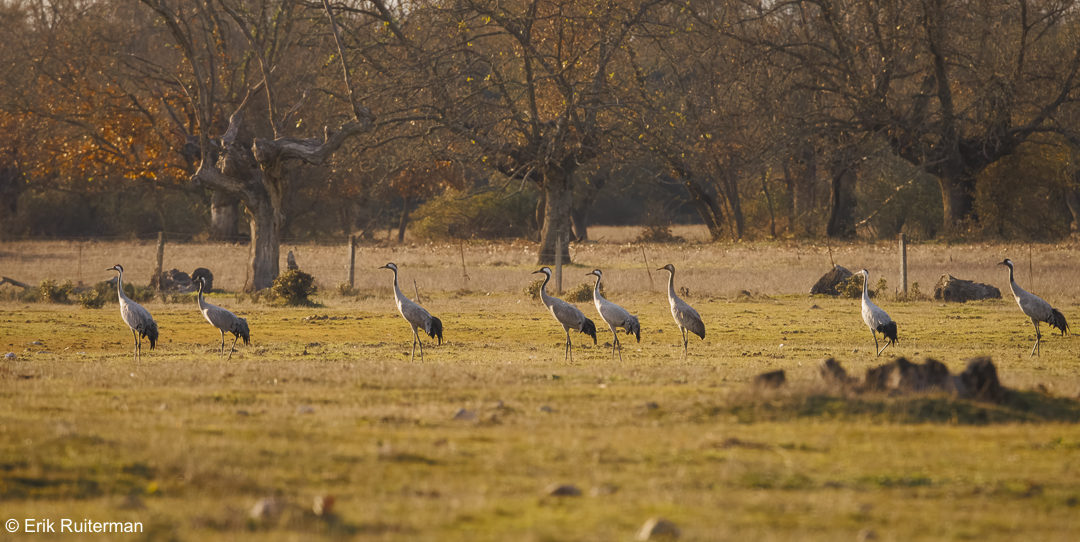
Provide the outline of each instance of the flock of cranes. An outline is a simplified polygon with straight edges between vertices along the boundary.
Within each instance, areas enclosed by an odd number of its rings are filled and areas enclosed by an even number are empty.
[[[563,329],[566,337],[564,359],[573,362],[571,330],[585,334],[597,342],[597,325],[573,304],[547,294],[546,287],[552,276],[552,270],[546,266],[532,273],[545,275],[539,291],[541,301]],[[411,327],[414,340],[410,360],[415,360],[416,345],[420,346],[421,362],[424,358],[420,329],[441,345],[443,337],[443,325],[441,320],[403,294],[399,286],[397,264],[388,263],[379,269],[388,269],[394,272],[393,290],[398,311]],[[1035,327],[1036,338],[1030,356],[1040,355],[1041,334],[1039,324],[1044,322],[1066,334],[1069,328],[1064,315],[1041,298],[1023,289],[1014,281],[1013,261],[1006,259],[998,264],[1009,268],[1010,287],[1018,305]],[[597,312],[612,334],[612,356],[622,358],[618,329],[640,341],[641,329],[638,318],[622,307],[604,298],[600,292],[603,273],[599,268],[585,274],[596,277],[592,298]],[[142,339],[147,338],[153,351],[159,336],[157,324],[146,309],[126,296],[122,287],[123,267],[118,264],[109,269],[117,272],[117,285],[121,316],[134,335],[134,360],[141,359]],[[872,333],[878,357],[890,345],[898,341],[897,323],[880,307],[871,302],[868,289],[869,272],[862,268],[863,285],[861,303],[861,317]],[[245,345],[250,344],[250,331],[246,320],[225,309],[206,302],[203,297],[204,281],[196,278],[198,289],[198,306],[204,318],[221,332],[220,356],[224,356],[225,333],[233,334],[234,340],[229,353],[230,360],[237,341],[242,337]],[[671,263],[657,269],[669,272],[667,292],[672,316],[682,336],[683,356],[687,354],[689,333],[705,339],[705,327],[700,313],[676,295],[674,283],[675,269]],[[882,347],[877,338],[881,333],[885,343]]]

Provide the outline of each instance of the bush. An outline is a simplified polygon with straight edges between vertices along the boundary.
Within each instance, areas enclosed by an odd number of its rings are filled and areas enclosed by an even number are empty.
[[[317,289],[314,284],[314,276],[297,269],[293,269],[280,274],[275,280],[270,289],[270,295],[272,299],[281,304],[289,306],[311,306],[315,303],[310,300],[310,296],[314,295]]]
[[[70,281],[66,281],[62,284],[52,279],[46,279],[41,282],[39,288],[39,299],[43,302],[62,303],[66,304],[71,302],[70,297],[73,291],[73,286]]]
[[[79,302],[83,308],[98,309],[104,306],[106,299],[97,289],[91,289],[86,291],[81,292],[78,297]]]
[[[413,232],[420,237],[435,240],[458,239],[492,239],[526,237],[531,233],[533,221],[529,219],[535,213],[536,197],[530,193],[522,191],[509,192],[501,190],[484,192],[477,194],[465,194],[459,191],[449,190],[442,195],[428,201],[413,212]]]
[[[563,298],[567,301],[576,303],[591,302],[592,298],[593,285],[588,283],[580,283],[577,287],[567,290]],[[540,299],[540,289],[544,281],[543,278],[532,282],[524,288],[524,293],[532,299]],[[600,291],[602,296],[604,292],[603,282],[601,283]],[[553,296],[553,291],[548,293]]]

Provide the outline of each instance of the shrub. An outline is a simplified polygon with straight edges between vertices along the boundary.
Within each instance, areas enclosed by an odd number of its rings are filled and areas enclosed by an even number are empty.
[[[420,237],[434,240],[457,239],[491,239],[525,237],[531,233],[533,221],[522,217],[533,217],[535,210],[536,198],[530,192],[495,190],[474,194],[464,194],[458,191],[448,190],[443,194],[426,202],[413,212],[413,232]]]
[[[73,291],[73,286],[70,281],[66,281],[62,284],[52,279],[46,279],[41,282],[39,288],[39,298],[42,302],[63,303],[71,303],[70,296]]]
[[[298,269],[293,269],[280,274],[275,280],[270,289],[270,297],[277,302],[289,306],[311,306],[315,304],[309,298],[316,293],[313,276]]]
[[[83,308],[97,309],[102,308],[107,298],[94,288],[80,293],[78,297],[79,302]]]
[[[588,283],[582,283],[577,286],[566,291],[563,297],[566,301],[577,303],[592,302],[592,297],[593,285]],[[540,288],[544,281],[543,278],[532,282],[524,288],[524,293],[532,299],[540,299]],[[600,293],[604,294],[604,286],[601,282]]]

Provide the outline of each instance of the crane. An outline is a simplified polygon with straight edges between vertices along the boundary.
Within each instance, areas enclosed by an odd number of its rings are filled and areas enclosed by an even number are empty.
[[[656,270],[665,270],[669,272],[668,291],[669,302],[672,315],[682,335],[684,348],[683,355],[687,355],[688,332],[692,332],[703,340],[705,336],[705,326],[697,311],[677,296],[675,292],[674,282],[675,268],[670,263]]]
[[[1066,320],[1062,313],[1051,306],[1048,302],[1033,294],[1024,290],[1015,282],[1013,261],[1007,258],[998,264],[1009,267],[1010,286],[1015,299],[1022,311],[1031,319],[1036,331],[1036,340],[1031,353],[1031,357],[1041,353],[1040,343],[1041,337],[1039,322],[1046,322],[1052,327],[1059,329],[1064,337],[1069,328]]]
[[[223,308],[206,302],[203,295],[205,284],[205,278],[200,277],[196,279],[198,286],[198,303],[200,311],[206,320],[221,331],[221,350],[220,355],[224,356],[225,333],[232,333],[234,337],[234,342],[230,348],[229,361],[234,350],[237,340],[242,337],[245,345],[250,345],[250,333],[248,324],[246,320]]]
[[[400,313],[411,326],[414,336],[410,361],[415,359],[416,344],[420,344],[421,361],[424,361],[422,342],[419,337],[417,329],[421,329],[433,339],[437,338],[440,346],[443,338],[443,325],[440,319],[431,315],[426,309],[404,296],[399,287],[397,265],[393,263],[386,264],[379,269],[391,269],[394,274],[394,292],[396,305]]]
[[[123,289],[122,284],[123,267],[119,263],[105,270],[112,270],[117,272],[117,285],[120,310],[122,319],[132,331],[134,340],[134,361],[141,360],[141,341],[144,336],[150,343],[150,350],[154,349],[159,336],[158,328],[150,313],[142,306],[128,298]]]
[[[885,311],[870,301],[868,293],[868,270],[864,269],[860,271],[863,277],[863,288],[861,306],[861,312],[864,323],[868,326],[872,333],[877,351],[877,357],[881,355],[885,348],[897,341],[897,325]],[[880,331],[887,343],[878,350],[879,345],[877,335]]]
[[[545,266],[532,274],[544,274],[545,278],[540,289],[540,296],[543,303],[550,311],[554,317],[563,327],[566,334],[566,346],[564,356],[564,361],[568,358],[572,363],[572,345],[569,332],[571,328],[592,337],[596,345],[597,337],[595,324],[589,319],[575,306],[561,299],[549,296],[546,292],[546,287],[551,277],[551,268]]]
[[[599,290],[603,272],[599,269],[595,269],[585,276],[596,276],[596,283],[593,290],[593,296],[594,304],[601,318],[609,327],[613,335],[612,355],[614,358],[617,347],[620,361],[622,361],[621,352],[621,343],[615,329],[622,327],[628,335],[635,335],[637,342],[640,342],[640,325],[638,319],[622,307],[606,299],[601,295]]]

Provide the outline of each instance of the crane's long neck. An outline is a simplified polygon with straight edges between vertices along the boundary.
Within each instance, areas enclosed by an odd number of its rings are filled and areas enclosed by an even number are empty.
[[[864,301],[869,301],[868,290],[868,274],[864,273],[863,276],[863,289],[862,296]]]
[[[600,293],[600,285],[602,278],[598,274],[596,277],[596,282],[594,286],[594,292],[593,290],[594,299],[602,299],[602,295]]]
[[[404,296],[401,290],[400,290],[398,278],[398,273],[397,269],[391,269],[394,274],[394,293],[397,298],[403,298]]]
[[[670,299],[674,299],[676,297],[674,283],[674,271],[669,270],[668,293]]]
[[[546,292],[546,287],[551,277],[550,273],[544,273],[545,277],[544,281],[541,285],[540,290],[540,295],[542,302],[546,305],[550,305],[549,300],[550,298]]]
[[[119,299],[123,301],[127,301],[128,299],[123,289],[122,284],[122,277],[123,271],[118,271],[117,282],[118,295]]]
[[[203,294],[204,288],[204,283],[200,279],[198,287],[198,304],[201,309],[205,309],[206,305]]]
[[[1010,282],[1015,288],[1016,284],[1014,277],[1014,269],[1012,265],[1008,265]]]

